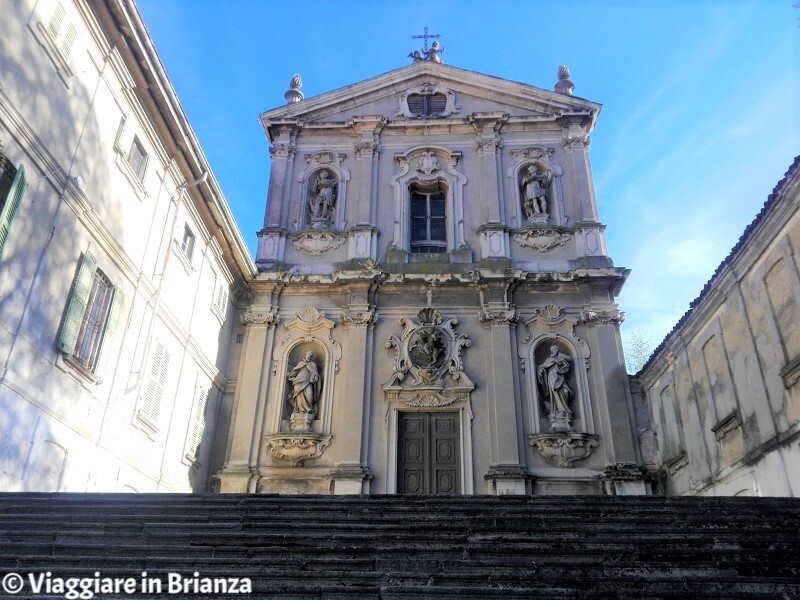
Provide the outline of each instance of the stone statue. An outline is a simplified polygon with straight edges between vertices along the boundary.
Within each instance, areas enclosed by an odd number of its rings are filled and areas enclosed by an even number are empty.
[[[566,382],[566,376],[571,367],[571,357],[559,351],[559,346],[553,345],[550,349],[550,354],[539,366],[537,370],[537,378],[543,392],[548,410],[552,431],[572,431],[571,424],[572,412],[568,405],[570,396],[574,394]]]
[[[529,221],[545,221],[548,215],[547,210],[547,202],[546,191],[551,182],[551,176],[548,170],[541,171],[537,165],[531,165],[527,168],[527,172],[523,177],[521,183],[522,190],[523,208]]]
[[[311,191],[311,196],[309,206],[311,215],[310,215],[312,227],[317,228],[323,228],[329,226],[333,221],[333,209],[336,199],[336,180],[332,179],[328,170],[322,169],[318,174]]]
[[[408,57],[412,58],[413,62],[421,62],[426,59],[424,59],[424,58],[419,50],[413,50],[415,51],[408,53]]]
[[[286,377],[292,385],[290,403],[293,409],[293,414],[309,415],[312,419],[316,412],[319,395],[319,374],[317,365],[314,361],[312,352],[308,351]]]
[[[423,50],[424,55],[426,60],[438,63],[443,63],[440,55],[444,52],[445,48],[440,45],[438,41],[434,41],[430,49],[431,50]]]

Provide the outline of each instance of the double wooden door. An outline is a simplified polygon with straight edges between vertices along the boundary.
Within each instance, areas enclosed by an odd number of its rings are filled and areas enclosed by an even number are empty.
[[[437,494],[452,495],[460,493],[460,465],[458,413],[413,413],[399,412],[398,418],[398,493],[411,494]]]

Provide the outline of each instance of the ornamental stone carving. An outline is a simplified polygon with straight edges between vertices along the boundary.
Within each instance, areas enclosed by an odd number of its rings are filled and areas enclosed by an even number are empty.
[[[240,322],[244,325],[276,325],[279,319],[279,318],[276,312],[246,312],[240,315]]]
[[[293,234],[289,236],[289,242],[297,249],[315,256],[319,256],[323,253],[339,247],[345,243],[347,239],[346,236],[328,232],[303,232],[298,234]]]
[[[355,326],[373,326],[377,321],[376,311],[372,310],[351,310],[340,316],[340,321],[344,327]]]
[[[306,461],[320,457],[326,448],[330,446],[332,436],[309,433],[294,433],[289,432],[265,436],[271,454],[274,458],[288,461],[292,467],[302,467]]]
[[[582,321],[588,324],[594,324],[599,323],[603,324],[608,323],[620,324],[625,321],[625,316],[624,312],[615,309],[609,310],[600,310],[592,308],[588,308],[582,314]]]
[[[402,332],[398,335],[392,335],[386,343],[386,348],[395,348],[394,370],[389,380],[383,387],[390,399],[397,399],[410,406],[444,406],[460,400],[467,400],[475,386],[463,371],[462,349],[471,346],[468,336],[455,332],[456,318],[444,320],[438,310],[429,307],[419,311],[417,323],[407,318],[401,319]]]
[[[557,466],[563,468],[573,468],[574,463],[588,458],[599,444],[597,436],[583,433],[543,433],[529,436],[529,444],[537,449],[545,459],[556,462]]]
[[[551,168],[535,163],[529,165],[523,170],[521,179],[522,207],[529,223],[546,223],[549,216],[547,202],[547,191],[551,184],[553,176]]]
[[[496,309],[488,308],[479,312],[479,320],[486,325],[499,324],[512,324],[517,322],[519,317],[517,313],[513,308],[509,309]]]
[[[563,246],[567,244],[571,238],[570,234],[565,232],[559,228],[532,228],[530,229],[518,230],[512,234],[512,239],[521,246],[534,249],[541,253],[543,253],[557,246]]]
[[[441,169],[441,167],[438,159],[434,153],[426,151],[422,153],[417,162],[416,171],[429,175]]]

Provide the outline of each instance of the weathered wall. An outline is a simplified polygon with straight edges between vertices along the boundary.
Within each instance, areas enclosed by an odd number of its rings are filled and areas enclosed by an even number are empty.
[[[654,354],[637,378],[650,406],[669,494],[746,495],[800,495],[800,340],[800,263],[797,256],[800,249],[800,160],[796,160],[729,257],[724,261],[692,307]]]

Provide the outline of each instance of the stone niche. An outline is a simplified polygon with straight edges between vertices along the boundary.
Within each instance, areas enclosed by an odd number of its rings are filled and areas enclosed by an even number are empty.
[[[594,430],[587,373],[590,354],[588,345],[573,332],[578,319],[566,314],[564,309],[551,304],[535,309],[534,315],[524,322],[529,334],[518,349],[525,372],[524,380],[529,404],[529,442],[547,462],[559,468],[573,468],[575,463],[587,459],[599,445],[599,439]]]
[[[294,489],[310,493],[327,493],[319,487],[328,487],[318,469],[308,469],[308,463],[317,463],[332,442],[331,428],[333,405],[333,389],[342,353],[341,346],[333,340],[331,333],[336,324],[315,308],[306,308],[285,325],[286,335],[273,351],[273,373],[276,384],[269,394],[267,424],[262,464],[270,465],[259,483],[259,490],[289,492]]]

